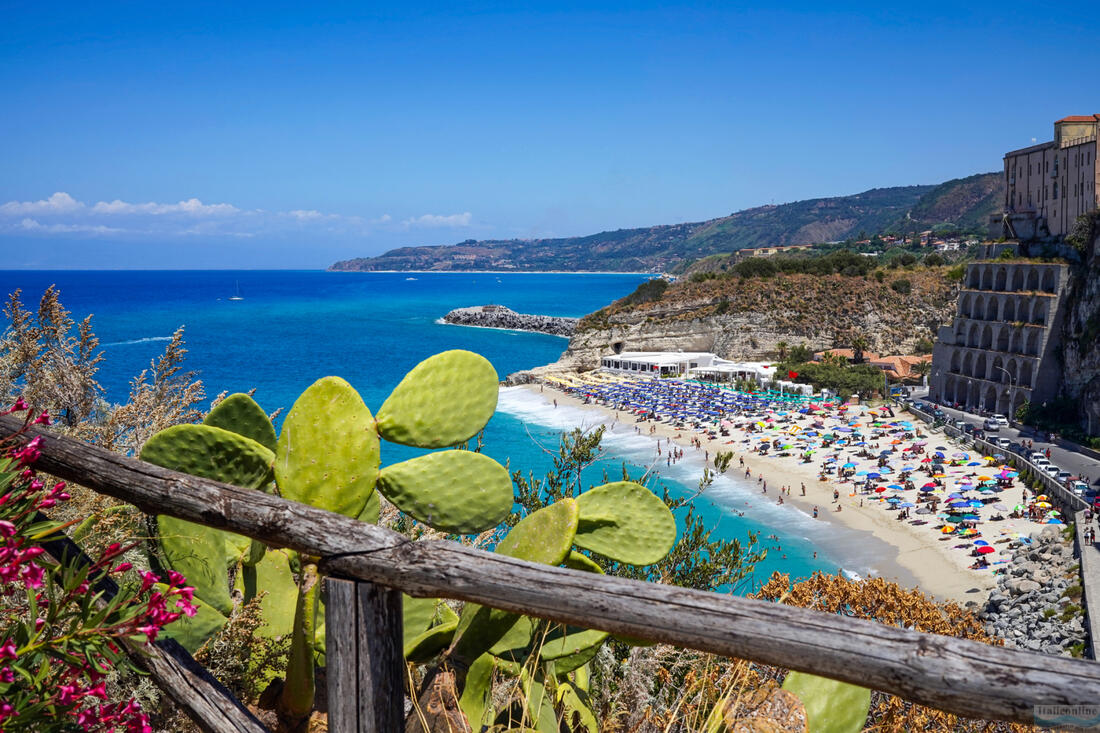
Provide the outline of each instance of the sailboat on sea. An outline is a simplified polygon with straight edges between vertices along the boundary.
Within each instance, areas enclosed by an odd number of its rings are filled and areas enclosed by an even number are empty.
[[[227,300],[234,301],[242,301],[245,299],[240,295],[239,281],[236,281],[236,293],[234,296],[230,296]]]

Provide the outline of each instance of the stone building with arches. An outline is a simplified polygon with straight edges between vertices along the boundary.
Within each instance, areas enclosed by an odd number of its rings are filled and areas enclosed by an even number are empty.
[[[946,404],[958,404],[971,411],[983,410],[1012,416],[1024,402],[1043,402],[1056,396],[1061,378],[1059,351],[1061,306],[1070,273],[1067,264],[1015,262],[997,260],[976,262],[968,265],[953,322],[939,329],[929,382],[930,397]]]

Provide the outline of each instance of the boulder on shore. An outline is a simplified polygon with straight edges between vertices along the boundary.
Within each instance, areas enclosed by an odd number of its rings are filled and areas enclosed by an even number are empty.
[[[444,322],[451,324],[538,332],[567,337],[574,332],[578,319],[572,318],[541,315],[522,314],[500,305],[484,305],[454,309],[443,317]]]

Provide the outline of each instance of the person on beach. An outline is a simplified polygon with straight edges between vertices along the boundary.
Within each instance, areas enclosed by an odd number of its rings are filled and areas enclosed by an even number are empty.
[[[813,518],[818,518],[818,507],[814,505],[813,510]]]
[[[801,485],[801,495],[804,496],[806,495],[806,487],[804,483],[804,481]]]

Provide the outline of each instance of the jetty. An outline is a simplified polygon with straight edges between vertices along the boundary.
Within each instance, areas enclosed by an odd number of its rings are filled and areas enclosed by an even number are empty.
[[[566,337],[572,336],[579,319],[575,318],[517,313],[503,305],[482,305],[453,309],[442,318],[444,322],[450,324],[537,332]]]

